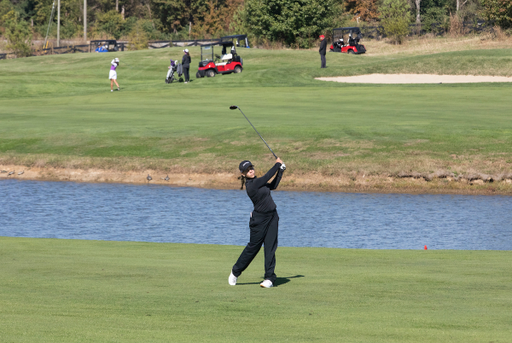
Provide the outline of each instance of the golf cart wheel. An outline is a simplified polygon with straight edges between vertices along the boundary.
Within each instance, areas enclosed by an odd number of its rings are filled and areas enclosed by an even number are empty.
[[[242,72],[242,68],[240,66],[236,66],[234,69],[235,74],[236,73],[240,73]]]
[[[174,76],[173,76],[169,79],[169,83],[171,83],[175,80]]]
[[[206,71],[206,76],[209,77],[215,77],[215,73],[214,70],[210,69]]]
[[[352,50],[348,50],[348,54],[354,54],[354,51]]]
[[[196,78],[201,78],[202,77],[200,73],[199,74],[199,70],[196,74]]]

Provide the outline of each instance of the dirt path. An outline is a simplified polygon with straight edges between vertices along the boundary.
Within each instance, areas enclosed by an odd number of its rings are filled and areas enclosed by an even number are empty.
[[[416,175],[412,176],[404,175],[392,177],[384,175],[369,176],[365,175],[351,176],[325,176],[314,173],[303,175],[286,174],[279,188],[280,190],[297,191],[344,192],[383,193],[419,193],[442,194],[475,194],[490,195],[495,194],[512,195],[512,178],[505,178],[499,181],[458,179],[447,177],[430,179]],[[197,173],[183,174],[166,174],[152,170],[126,172],[111,170],[91,169],[85,170],[79,169],[26,167],[13,165],[0,165],[0,181],[5,179],[55,181],[63,181],[101,183],[157,184],[182,187],[193,187],[217,189],[239,189],[240,185],[237,174],[230,173],[201,174]],[[149,174],[153,180],[146,180]]]
[[[467,83],[498,82],[512,82],[512,78],[508,77],[483,76],[465,75],[444,75],[422,74],[370,74],[368,75],[362,75],[346,77],[326,77],[316,78],[317,80],[347,83],[359,83],[382,84],[416,84]]]

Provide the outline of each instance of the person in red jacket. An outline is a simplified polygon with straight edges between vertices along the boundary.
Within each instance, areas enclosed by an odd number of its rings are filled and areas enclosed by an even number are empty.
[[[321,58],[321,68],[326,68],[326,56],[325,58],[327,46],[327,42],[324,35],[320,35],[321,44],[320,45],[319,51]]]

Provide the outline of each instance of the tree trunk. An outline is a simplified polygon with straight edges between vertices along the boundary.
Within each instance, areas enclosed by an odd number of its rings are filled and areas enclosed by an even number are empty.
[[[153,28],[156,29],[154,23],[152,19],[152,15],[150,5],[151,4],[147,3],[147,6],[150,19]]]
[[[60,47],[60,10],[61,2],[62,1],[58,0],[58,8],[57,25],[57,47]]]
[[[116,12],[119,12],[119,0],[116,0]]]
[[[124,5],[122,5],[121,16],[122,14],[122,19],[125,20],[125,9]]]
[[[84,41],[87,41],[87,0],[84,0],[84,33]]]
[[[150,20],[152,20],[152,15],[150,5],[149,3],[146,4],[148,11],[148,15],[149,13]]]
[[[458,14],[460,6],[460,0],[456,0],[456,13]]]
[[[417,24],[421,24],[420,13],[420,6],[421,0],[415,0],[416,6],[416,22]]]

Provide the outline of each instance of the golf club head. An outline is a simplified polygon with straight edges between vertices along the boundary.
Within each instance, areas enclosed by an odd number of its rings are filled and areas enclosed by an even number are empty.
[[[229,107],[231,108],[229,109],[234,110],[238,108],[238,106],[233,105]]]

